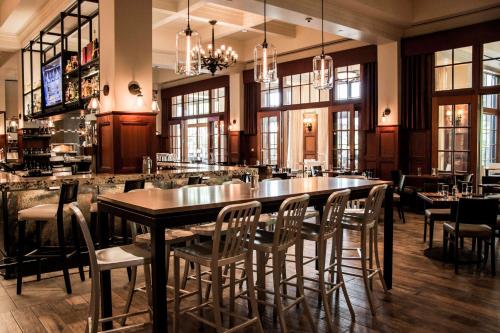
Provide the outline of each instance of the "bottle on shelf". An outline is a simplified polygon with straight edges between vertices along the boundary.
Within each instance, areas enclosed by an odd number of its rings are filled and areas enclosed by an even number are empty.
[[[92,35],[95,36],[92,45],[93,43],[93,47],[92,60],[97,59],[99,56],[99,40],[95,28]]]

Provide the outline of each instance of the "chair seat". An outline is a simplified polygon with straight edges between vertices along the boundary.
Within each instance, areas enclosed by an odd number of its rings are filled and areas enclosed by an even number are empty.
[[[470,237],[482,237],[486,238],[491,236],[492,230],[488,225],[470,224],[460,223],[459,232],[459,236]],[[456,225],[454,222],[446,222],[443,226],[446,231],[454,233]]]
[[[266,248],[271,248],[273,244],[274,238],[274,232],[267,231],[265,230],[257,229],[256,232],[254,242],[254,247],[256,250]]]
[[[98,209],[97,210],[98,206],[97,208],[97,202],[92,202],[90,205],[90,213],[97,213]]]
[[[425,216],[429,218],[431,217],[436,220],[439,219],[449,219],[451,214],[451,209],[447,208],[433,208],[429,209],[426,209],[425,212]]]
[[[188,229],[194,234],[195,234],[203,236],[211,236],[215,233],[216,223],[217,222],[210,222],[212,223],[207,223],[191,227]],[[223,234],[227,231],[228,227],[228,223],[223,223],[222,226],[221,231]]]
[[[175,256],[189,261],[207,265],[213,260],[213,241],[210,240],[206,242],[200,243],[194,243],[188,246],[184,247],[177,248],[173,251]],[[224,242],[220,242],[220,253],[224,248]],[[220,257],[216,259],[221,259]]]
[[[129,245],[119,246],[102,249],[96,251],[96,255],[98,266],[101,271],[119,268],[131,267],[150,263],[151,254],[147,247],[133,244],[127,244]]]
[[[196,239],[196,235],[192,231],[185,229],[167,229],[165,232],[165,241],[173,244],[180,243]],[[151,240],[151,233],[145,233],[143,234],[137,235],[136,239],[136,243],[143,244],[150,244]]]
[[[375,225],[375,221],[373,221],[369,223],[364,223],[362,217],[350,216],[344,216],[344,217],[341,223],[342,224],[342,228],[350,230],[355,230],[359,231],[363,229],[364,228],[370,228],[374,226]]]
[[[396,202],[400,202],[401,200],[401,196],[399,195],[401,194],[395,193],[393,195],[393,201]]]
[[[38,205],[33,207],[21,210],[18,213],[18,221],[45,221],[56,220],[57,216],[58,204],[44,204]],[[73,215],[69,204],[63,206],[63,213],[64,217]]]
[[[277,219],[277,215],[271,214],[261,214],[259,217],[259,226],[261,226],[261,224],[265,226],[266,225],[273,225],[276,223]]]
[[[311,223],[303,222],[302,229],[302,237],[307,240],[315,241],[318,239],[320,232],[321,225],[313,223]]]
[[[346,208],[344,212],[344,216],[349,217],[359,218],[363,217],[364,213],[365,210],[362,208]]]

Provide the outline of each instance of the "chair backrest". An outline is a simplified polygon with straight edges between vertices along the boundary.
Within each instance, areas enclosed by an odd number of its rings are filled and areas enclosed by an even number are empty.
[[[350,189],[345,189],[347,190],[338,191],[331,194],[327,200],[324,211],[320,228],[320,238],[330,238],[336,231],[338,227],[340,227],[344,213],[344,211],[347,205],[351,191]]]
[[[70,203],[70,207],[76,217],[76,219],[84,237],[84,240],[86,244],[88,251],[90,267],[92,272],[98,272],[98,267],[95,249],[91,234],[84,216],[80,209],[76,203]]]
[[[438,183],[434,182],[427,182],[423,184],[423,191],[426,192],[438,192]]]
[[[275,227],[273,246],[279,250],[282,250],[294,245],[301,235],[301,231],[304,218],[308,205],[310,196],[307,193],[299,196],[289,198],[283,201],[278,212],[278,215]]]
[[[368,197],[365,202],[364,216],[363,219],[364,223],[369,223],[374,221],[377,222],[381,211],[382,204],[384,200],[387,187],[387,185],[378,185],[373,187],[370,191]]]
[[[494,229],[496,226],[498,207],[498,198],[460,198],[456,210],[456,229],[459,230],[459,224],[486,224]]]
[[[312,166],[311,169],[311,175],[314,176],[322,176],[322,166],[320,165],[316,166]]]
[[[243,182],[250,182],[250,175],[249,173],[245,173],[241,175],[240,178]]]
[[[140,189],[144,189],[145,185],[145,180],[143,179],[140,179],[136,180],[128,180],[125,182],[124,191],[125,193],[129,192],[133,190]]]
[[[398,192],[402,192],[404,189],[406,177],[406,175],[402,174],[400,177],[398,182],[393,184],[396,185],[397,183],[397,190]]]
[[[403,175],[402,170],[392,170],[391,173],[391,179],[395,185],[399,183],[402,175]]]
[[[200,184],[202,180],[203,179],[199,176],[189,176],[187,185],[191,185]]]
[[[239,179],[232,179],[232,180],[224,182],[223,183],[222,185],[239,184],[245,184],[245,182]]]
[[[213,237],[213,244],[212,253],[217,260],[235,257],[244,254],[247,248],[250,253],[252,252],[256,229],[261,211],[261,203],[257,201],[253,201],[241,204],[229,205],[223,208],[219,213],[216,222],[215,231]],[[227,231],[225,231],[224,240],[222,233],[222,228],[223,224],[227,224]],[[224,247],[220,246],[223,241]]]
[[[64,204],[69,204],[75,202],[77,202],[78,194],[78,188],[79,182],[77,181],[73,181],[69,182],[66,182],[61,185],[61,187],[58,208],[58,212],[62,212]]]

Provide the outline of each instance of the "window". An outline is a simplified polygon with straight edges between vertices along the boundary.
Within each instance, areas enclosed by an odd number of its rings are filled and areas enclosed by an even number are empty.
[[[497,160],[497,115],[495,114],[484,113],[482,116],[482,122],[481,145],[481,165],[484,167],[491,163],[495,163]]]
[[[280,98],[279,81],[274,81],[276,82],[265,83],[261,83],[261,107],[278,107],[280,104]]]
[[[220,88],[212,89],[211,94],[211,99],[212,107],[211,112],[214,113],[220,113],[225,112],[225,89],[226,88],[222,87]]]
[[[172,111],[172,118],[181,117],[182,117],[182,95],[178,95],[180,96],[176,96],[172,97],[171,105]]]
[[[468,172],[470,152],[469,141],[470,143],[470,108],[468,104],[452,104],[448,105],[439,105],[438,112],[438,170],[443,172],[460,173]]]
[[[359,166],[358,162],[359,160],[359,111],[342,110],[340,111],[333,112],[333,164],[336,168],[350,170],[357,170]]]
[[[495,86],[500,85],[500,41],[495,42],[483,44],[482,67],[482,76],[483,74],[482,84],[484,87]]]
[[[227,162],[227,137],[225,131],[224,121],[210,121],[210,157],[209,161],[214,163]]]
[[[267,165],[278,165],[278,156],[279,142],[278,138],[279,132],[279,117],[274,115],[270,116],[262,116],[260,119],[260,131],[261,153],[261,160],[262,164]]]
[[[313,87],[313,74],[311,71],[306,73],[291,75],[283,77],[283,105],[291,105],[312,103],[329,101],[329,90],[318,90]]]
[[[184,116],[194,116],[208,114],[209,112],[209,90],[197,92],[184,95]]]
[[[189,161],[198,160],[208,160],[208,118],[199,118],[197,119],[190,119],[186,120],[187,142],[187,156],[186,156]]]
[[[339,101],[340,100],[359,99],[361,95],[360,86],[360,63],[355,65],[339,67],[335,68],[335,100]]]
[[[177,161],[181,161],[181,124],[174,124],[170,125],[170,152],[175,155],[175,160]]]
[[[498,109],[498,95],[494,94],[491,94],[487,95],[483,95],[482,98],[482,106],[483,108]]]
[[[435,88],[436,91],[444,91],[449,90],[471,88],[472,86],[472,53],[473,49],[471,45],[467,47],[465,47],[435,52],[435,58],[434,56],[435,64],[434,72]]]

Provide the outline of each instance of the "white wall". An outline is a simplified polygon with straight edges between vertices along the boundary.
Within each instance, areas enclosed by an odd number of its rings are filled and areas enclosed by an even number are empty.
[[[377,60],[378,92],[378,122],[379,126],[384,125],[395,125],[399,124],[400,100],[399,96],[400,86],[400,74],[399,51],[399,42],[389,42],[391,43],[382,44],[377,46]],[[391,109],[391,114],[383,122],[382,113],[387,107]]]

